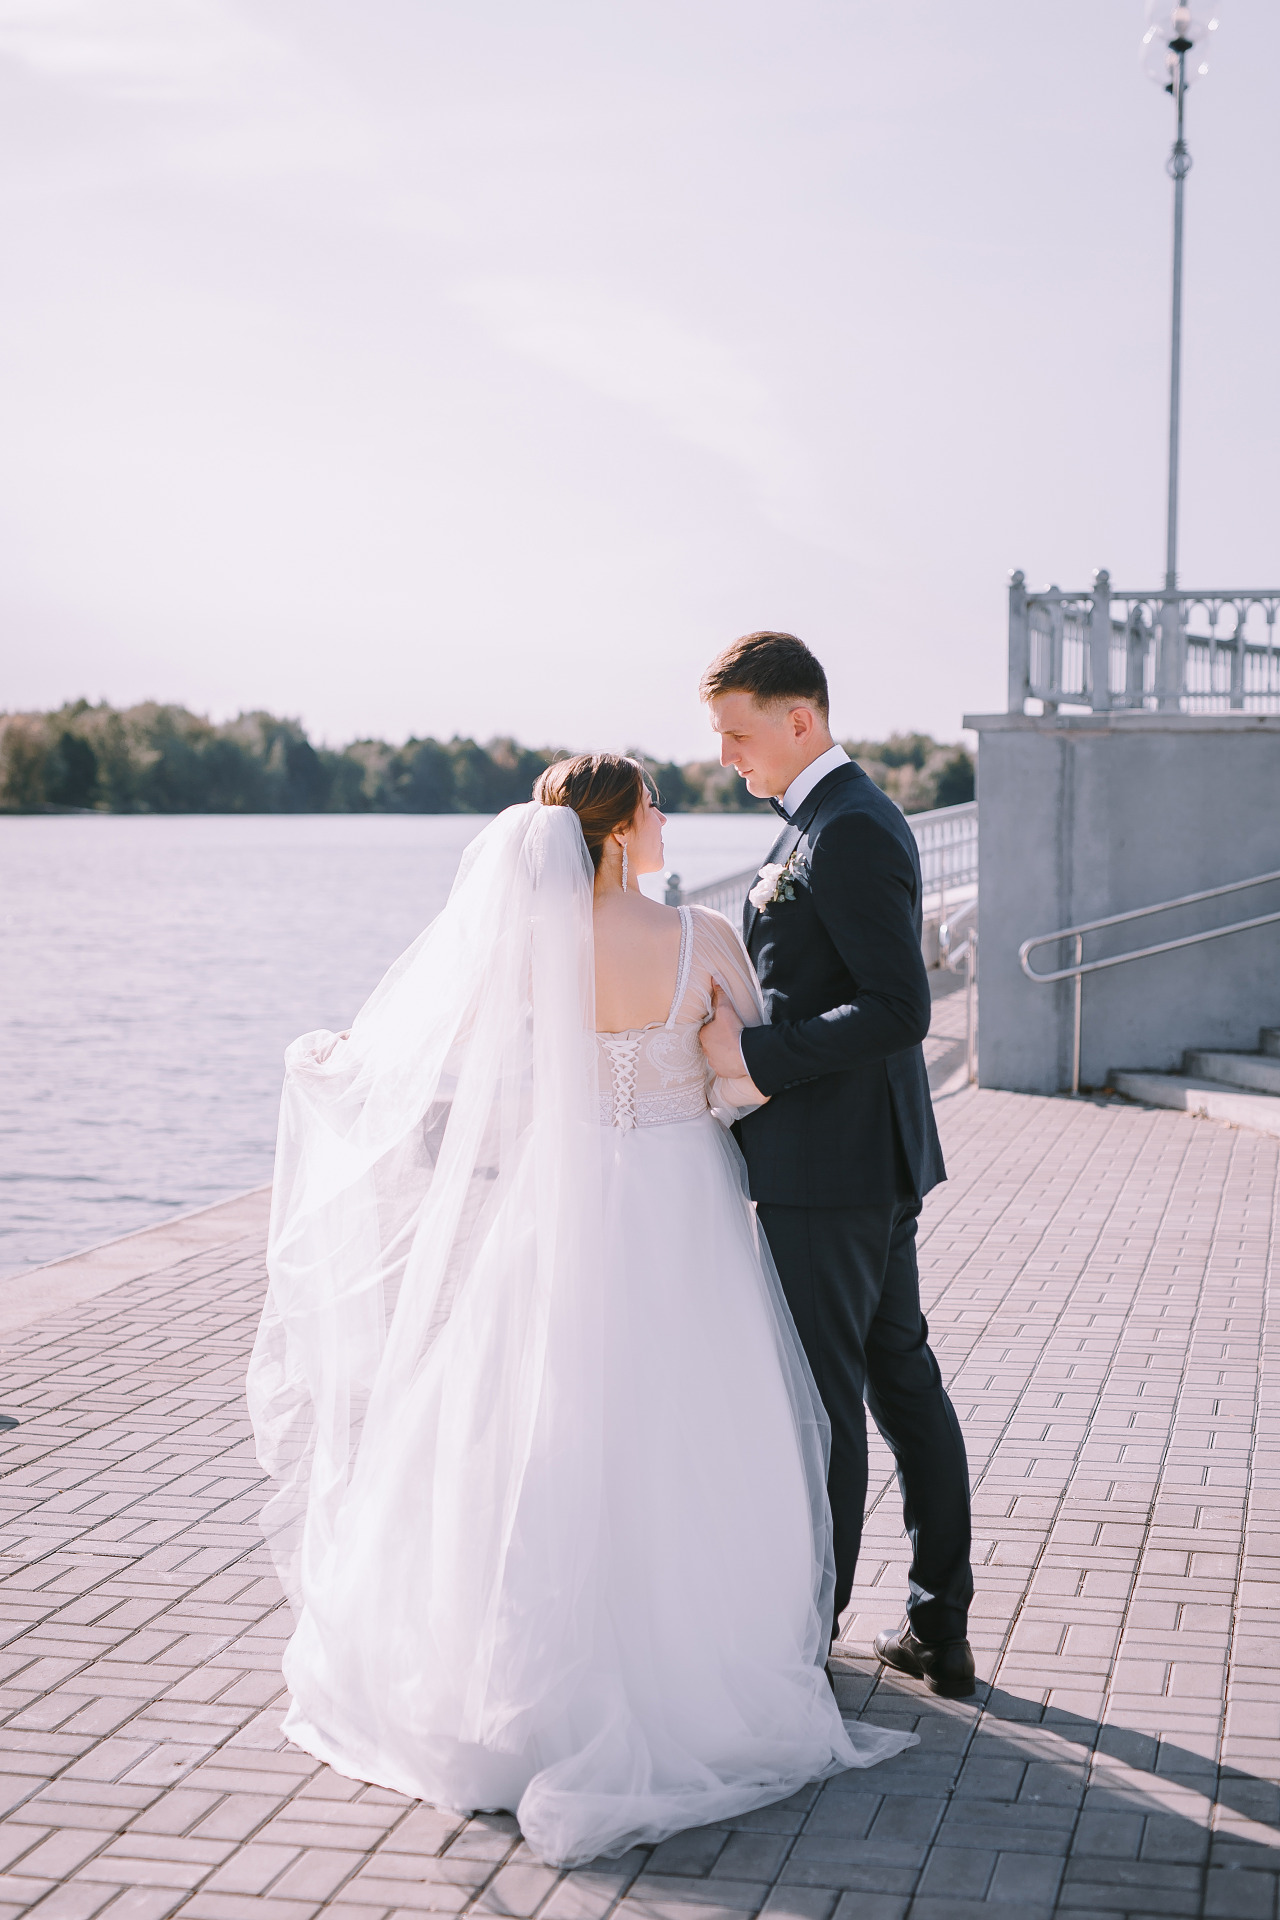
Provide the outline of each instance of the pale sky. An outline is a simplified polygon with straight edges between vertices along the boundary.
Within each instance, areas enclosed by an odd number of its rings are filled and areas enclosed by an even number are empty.
[[[877,0],[0,0],[0,374],[1,708],[158,697],[222,717],[254,705],[301,717],[319,739],[457,732],[690,757],[713,751],[694,688],[707,657],[742,630],[776,624],[805,636],[828,666],[841,734],[920,728],[954,739],[964,713],[1004,706],[1006,572],[1078,587],[1103,563],[1121,587],[1162,580],[1172,106],[1140,70],[1141,0]],[[1227,0],[1210,76],[1190,94],[1182,580],[1193,587],[1279,583],[1280,10],[1273,0]]]

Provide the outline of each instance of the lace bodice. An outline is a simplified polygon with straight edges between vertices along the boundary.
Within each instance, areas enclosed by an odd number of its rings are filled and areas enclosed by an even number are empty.
[[[596,1033],[601,1123],[624,1131],[696,1118],[710,1109],[727,1120],[761,1099],[749,1081],[713,1080],[699,1042],[699,1030],[712,1011],[712,986],[719,983],[746,1026],[763,1022],[763,1007],[755,975],[740,937],[724,917],[707,908],[680,907],[681,937],[675,989],[667,1021],[632,1030]]]

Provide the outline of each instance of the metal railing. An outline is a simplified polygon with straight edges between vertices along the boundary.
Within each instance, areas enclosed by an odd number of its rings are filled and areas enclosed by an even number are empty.
[[[923,895],[939,895],[940,909],[945,915],[947,892],[977,885],[978,875],[978,803],[974,801],[906,816],[917,841],[921,862]]]
[[[1079,1094],[1082,1020],[1082,983],[1084,975],[1280,921],[1280,910],[1087,962],[1083,958],[1083,941],[1086,934],[1280,880],[1278,870],[1059,930],[1024,941],[1018,949],[1021,968],[1029,979],[1043,985],[1074,979],[1074,1021],[1072,1094]],[[1075,962],[1051,972],[1039,973],[1030,966],[1030,956],[1037,948],[1066,939],[1075,940]]]
[[[1216,712],[1233,710],[1280,714],[1280,655],[1276,627],[1280,590],[1124,591],[1114,588],[1104,568],[1087,591],[1028,590],[1021,570],[1010,578],[1008,622],[1008,710],[1023,714],[1028,699],[1039,700],[1047,713],[1063,707],[1100,711]],[[1192,631],[1193,622],[1208,631]]]
[[[951,972],[964,971],[966,1002],[966,1061],[967,1083],[971,1085],[977,1080],[977,1000],[978,942],[977,901],[975,897],[959,908],[950,919],[941,923],[939,929],[939,954],[941,963]],[[963,929],[963,941],[958,937]]]
[[[938,895],[941,913],[945,914],[947,893],[976,885],[978,874],[978,822],[976,801],[906,816],[919,846],[924,896]],[[759,875],[758,865],[725,877],[707,885],[684,891],[678,873],[667,873],[665,899],[669,905],[691,904],[711,907],[736,922],[740,919],[749,889]]]
[[[684,904],[705,906],[722,913],[736,925],[740,922],[748,891],[759,875],[759,864],[706,885],[682,893],[679,874],[667,875],[666,902],[672,905]]]

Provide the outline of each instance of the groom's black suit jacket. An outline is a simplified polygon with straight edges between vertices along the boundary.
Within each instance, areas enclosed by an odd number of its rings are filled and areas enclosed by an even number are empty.
[[[853,762],[829,772],[801,804],[767,858],[791,863],[792,898],[744,912],[744,937],[762,984],[768,1024],[742,1033],[744,1063],[756,1085],[773,1098],[734,1128],[749,1170],[752,1197],[759,1202],[820,1208],[891,1204],[908,1187],[920,1198],[945,1177],[921,1046],[930,1023],[931,997],[921,950],[921,873],[916,839],[901,812]]]

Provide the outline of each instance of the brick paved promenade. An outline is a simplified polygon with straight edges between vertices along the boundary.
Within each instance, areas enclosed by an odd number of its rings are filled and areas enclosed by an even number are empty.
[[[289,1626],[254,1527],[260,1491],[240,1390],[260,1297],[264,1201],[257,1195],[52,1270],[0,1293],[5,1405],[23,1424],[0,1442],[5,1584],[0,1600],[0,1918],[147,1920],[366,1920],[465,1911],[556,1919],[674,1920],[736,1920],[760,1912],[809,1920],[1031,1920],[1071,1912],[1277,1920],[1280,1833],[1280,1541],[1274,1540],[1280,1388],[1265,1291],[1276,1219],[1278,1142],[1175,1114],[965,1090],[938,1103],[953,1180],[928,1202],[924,1263],[934,1333],[971,1444],[979,1541],[974,1635],[983,1685],[974,1703],[941,1704],[906,1680],[877,1678],[868,1637],[899,1614],[904,1555],[884,1454],[879,1452],[862,1581],[846,1621],[840,1689],[848,1707],[921,1732],[913,1752],[755,1815],[564,1877],[529,1861],[509,1818],[457,1819],[339,1778],[280,1740],[279,1650]]]

